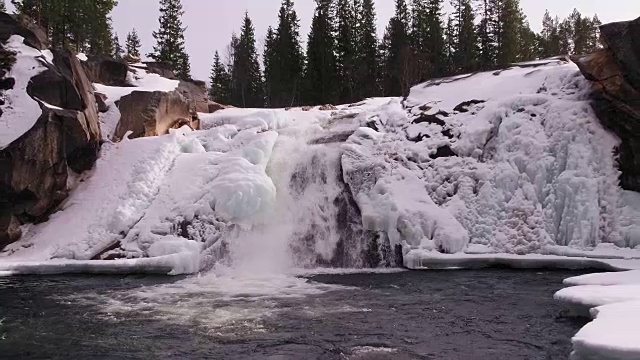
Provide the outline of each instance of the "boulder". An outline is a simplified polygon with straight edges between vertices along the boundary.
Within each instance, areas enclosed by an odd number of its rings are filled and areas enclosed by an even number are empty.
[[[584,76],[592,82],[593,93],[592,107],[603,125],[617,134],[621,141],[619,149],[619,166],[621,173],[621,186],[628,190],[640,191],[640,18],[633,21],[608,24],[601,27],[602,38],[605,47],[590,55],[572,58]]]
[[[172,69],[171,65],[163,62],[143,62],[144,65],[146,65],[145,70],[151,73],[157,74],[163,77],[173,80],[179,80],[175,74]]]
[[[126,87],[131,85],[127,82],[127,78],[129,67],[127,63],[123,60],[118,60],[104,56],[88,56],[87,60],[81,63],[91,83],[98,83],[110,86]]]
[[[152,92],[134,91],[129,95],[122,97],[118,106],[121,114],[121,118],[117,126],[115,133],[115,139],[122,139],[128,131],[132,131],[130,138],[153,136],[168,134],[169,129],[176,127],[177,124],[188,125],[195,129],[199,128],[197,118],[191,110],[190,102],[182,95],[178,91],[166,92]]]
[[[202,82],[198,81],[180,81],[178,88],[176,90],[182,95],[189,101],[191,110],[195,112],[205,113],[209,113],[209,101],[206,89],[206,84]]]
[[[17,218],[9,214],[0,214],[0,249],[20,239],[22,233],[20,228],[20,224]]]
[[[67,182],[69,169],[79,173],[92,168],[98,156],[101,138],[94,92],[92,86],[75,54],[71,52],[53,51],[54,59],[53,64],[47,64],[47,69],[31,79],[26,93],[40,103],[41,114],[32,128],[0,152],[0,249],[20,236],[18,222],[39,221],[45,219],[68,194]]]
[[[231,106],[225,105],[212,101],[208,101],[208,113],[215,113],[215,112],[229,108],[233,107]]]
[[[39,50],[43,50],[49,47],[48,37],[44,30],[36,25],[34,21],[25,15],[14,16],[0,11],[0,42],[5,43],[13,35],[19,35],[23,37],[25,44]]]

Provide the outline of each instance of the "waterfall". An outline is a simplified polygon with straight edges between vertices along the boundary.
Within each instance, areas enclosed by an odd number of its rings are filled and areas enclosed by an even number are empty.
[[[265,224],[246,232],[240,232],[236,238],[230,241],[231,255],[234,267],[254,271],[258,268],[264,271],[283,271],[289,268],[313,268],[318,267],[357,268],[391,266],[388,240],[376,232],[368,231],[363,228],[361,214],[348,187],[343,180],[341,164],[342,150],[339,142],[310,141],[305,137],[288,136],[281,133],[266,171],[277,189],[276,205]]]

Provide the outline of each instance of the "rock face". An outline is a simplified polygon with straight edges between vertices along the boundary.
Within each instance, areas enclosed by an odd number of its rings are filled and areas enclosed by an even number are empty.
[[[82,64],[89,79],[93,83],[99,83],[110,86],[126,87],[131,85],[127,83],[127,78],[129,67],[125,61],[113,59],[105,56],[88,56],[87,60],[82,62]]]
[[[20,16],[16,18],[6,13],[0,11],[0,43],[5,43],[13,35],[19,35],[23,37],[25,44],[39,50],[47,49],[49,45],[47,34],[40,28],[33,24],[33,21],[26,16]]]
[[[53,64],[44,64],[48,69],[32,78],[27,90],[28,95],[39,103],[42,112],[32,128],[0,152],[0,249],[20,237],[20,222],[45,220],[48,215],[68,194],[67,182],[69,170],[81,172],[91,169],[97,159],[101,137],[95,98],[92,86],[75,54],[69,52],[53,51],[54,59]],[[32,30],[16,24],[16,20],[0,13],[0,39],[7,39],[13,34],[25,35],[33,37],[27,44],[37,48],[44,45]]]
[[[129,138],[163,135],[168,133],[169,129],[176,128],[187,125],[195,129],[199,128],[199,122],[193,118],[190,102],[177,91],[167,92],[150,92],[134,91],[129,95],[122,97],[119,103],[119,108],[121,115],[115,134],[115,139],[122,139],[128,131],[132,132]]]
[[[593,54],[573,59],[576,63],[585,77],[592,82],[593,91],[593,108],[603,125],[615,132],[621,140],[619,151],[619,166],[622,173],[621,178],[621,186],[629,190],[640,191],[640,18],[633,21],[608,24],[601,27],[601,34],[605,47]]]

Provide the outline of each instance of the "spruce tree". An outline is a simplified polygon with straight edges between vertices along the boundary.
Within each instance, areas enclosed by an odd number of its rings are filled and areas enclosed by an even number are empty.
[[[135,28],[127,35],[126,42],[126,51],[129,56],[136,58],[140,58],[140,49],[142,45],[141,41],[136,29]]]
[[[209,97],[211,100],[221,104],[231,104],[231,76],[226,67],[221,60],[218,51],[216,51],[214,57],[213,65],[212,65],[210,81],[211,85],[209,91]]]
[[[355,90],[356,88],[356,70],[358,66],[357,62],[356,35],[356,31],[355,12],[353,7],[353,3],[349,0],[337,0],[336,10],[337,32],[337,43],[336,48],[339,83],[339,101],[342,103],[350,103],[356,100]]]
[[[337,95],[336,84],[338,79],[336,73],[337,64],[335,54],[335,43],[333,27],[333,20],[331,8],[331,0],[316,0],[316,7],[307,43],[307,65],[304,72],[303,99],[304,103],[311,105],[333,103],[337,102]]]
[[[426,16],[427,32],[426,42],[429,55],[429,60],[431,64],[431,77],[440,77],[445,75],[446,65],[446,58],[444,50],[445,46],[444,39],[444,26],[442,22],[442,8],[443,0],[427,0]]]
[[[180,0],[160,0],[159,30],[153,32],[153,36],[156,41],[153,51],[149,56],[156,61],[166,63],[170,65],[178,77],[185,79],[190,78],[190,68],[189,57],[185,49],[185,40],[184,33],[186,29],[182,24],[181,18],[184,13],[182,5]]]
[[[385,31],[385,35],[383,40],[384,58],[384,74],[383,87],[385,91],[385,95],[400,96],[406,93],[409,89],[411,78],[411,62],[412,52],[409,40],[409,11],[405,0],[396,0],[395,8],[395,14],[391,19]]]
[[[280,8],[278,17],[279,21],[274,37],[273,50],[273,55],[269,77],[270,99],[271,105],[277,107],[285,107],[294,106],[298,104],[300,100],[301,86],[304,66],[304,56],[300,41],[299,26],[299,20],[296,12],[294,8],[293,0],[283,0]]]
[[[233,55],[233,64],[231,76],[231,101],[232,105],[242,107],[263,107],[264,103],[262,77],[256,49],[255,31],[252,20],[246,12],[241,30],[240,36],[236,41],[232,41],[234,46]]]
[[[376,24],[376,16],[374,2],[373,0],[363,0],[360,7],[356,9],[357,24],[356,29],[357,61],[356,78],[358,99],[376,96],[380,96],[378,82],[379,71],[378,66],[378,42]]]
[[[477,53],[475,22],[475,14],[470,0],[452,0],[451,4],[454,10],[452,19],[453,33],[454,39],[452,52],[452,69],[454,73],[474,71],[476,69]]]
[[[124,50],[121,45],[120,42],[119,38],[117,34],[115,34],[112,41],[113,46],[112,47],[113,50],[111,56],[115,59],[122,59],[122,58],[124,54]]]
[[[503,67],[515,62],[519,59],[520,45],[520,34],[523,23],[523,17],[518,0],[501,0],[496,2],[498,7],[497,25],[495,29],[497,42],[496,57],[497,65]]]
[[[264,82],[265,102],[267,107],[271,107],[274,106],[271,96],[272,90],[270,85],[274,83],[276,67],[275,64],[275,32],[270,25],[267,30],[267,34],[265,39],[263,55],[264,77]]]
[[[478,65],[481,70],[486,70],[495,67],[496,61],[496,45],[495,28],[497,12],[495,1],[489,0],[480,0],[479,12],[481,17],[477,30],[479,44]]]

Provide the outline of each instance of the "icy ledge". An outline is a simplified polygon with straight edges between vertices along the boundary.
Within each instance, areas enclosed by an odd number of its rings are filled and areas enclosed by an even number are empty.
[[[637,330],[640,322],[640,270],[623,272],[592,274],[566,279],[564,284],[572,286],[559,291],[555,295],[555,299],[569,304],[575,308],[583,311],[590,309],[589,313],[594,320],[579,331],[572,340],[574,349],[571,359],[608,359],[623,360],[640,358],[640,343]]]

